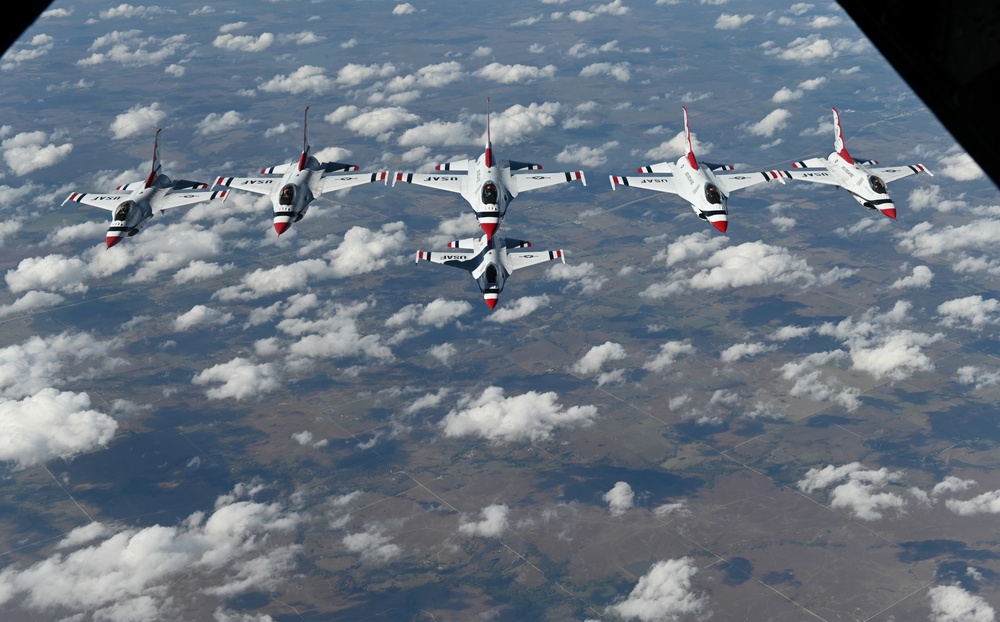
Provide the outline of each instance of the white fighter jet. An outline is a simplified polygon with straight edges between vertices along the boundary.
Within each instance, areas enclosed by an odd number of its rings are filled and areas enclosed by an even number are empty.
[[[479,238],[470,238],[449,242],[450,251],[417,251],[416,262],[423,260],[464,269],[471,273],[482,293],[486,303],[491,309],[495,308],[507,278],[516,270],[536,264],[558,259],[565,263],[563,250],[549,251],[541,251],[519,250],[530,247],[531,243],[527,241],[503,238],[496,235],[491,236],[485,234]]]
[[[187,207],[201,202],[225,198],[228,191],[211,191],[197,192],[192,190],[203,190],[209,188],[206,183],[184,180],[172,180],[162,173],[157,150],[161,127],[155,137],[151,172],[145,181],[131,182],[117,187],[115,191],[106,193],[73,193],[63,201],[63,205],[71,201],[103,209],[112,212],[112,221],[106,233],[106,248],[113,247],[124,238],[135,235],[144,228],[155,212],[178,207]]]
[[[584,171],[544,173],[532,172],[542,170],[541,164],[495,159],[490,138],[490,114],[488,105],[487,118],[487,134],[484,153],[475,160],[465,159],[436,165],[436,173],[396,172],[393,178],[393,186],[399,181],[459,193],[468,201],[481,227],[488,237],[492,237],[504,217],[508,205],[519,193],[563,183],[579,180],[586,186]],[[524,173],[515,173],[511,171],[533,171]]]
[[[349,175],[326,176],[331,173],[358,171],[359,166],[334,162],[321,163],[309,153],[310,148],[307,137],[308,105],[305,110],[302,152],[298,161],[261,169],[261,174],[274,176],[249,178],[233,177],[218,177],[215,184],[269,196],[273,206],[273,225],[279,236],[293,224],[305,216],[312,201],[324,193],[348,188],[377,181],[386,181],[387,171]]]
[[[732,172],[733,166],[699,162],[693,153],[687,108],[683,107],[686,138],[686,154],[675,162],[664,162],[638,168],[639,173],[664,173],[664,175],[644,177],[610,176],[613,190],[617,185],[632,186],[660,192],[675,194],[688,202],[698,217],[709,222],[724,234],[727,230],[728,224],[727,199],[733,191],[778,179],[783,182],[780,171]]]
[[[854,160],[846,149],[839,114],[836,108],[832,108],[833,112],[835,135],[834,151],[826,159],[814,158],[793,163],[793,170],[780,172],[788,178],[837,186],[847,190],[860,204],[869,209],[878,211],[892,219],[896,219],[896,208],[887,191],[887,184],[898,179],[923,172],[933,176],[931,172],[921,164],[908,165],[897,167],[874,167],[879,162],[872,160]]]

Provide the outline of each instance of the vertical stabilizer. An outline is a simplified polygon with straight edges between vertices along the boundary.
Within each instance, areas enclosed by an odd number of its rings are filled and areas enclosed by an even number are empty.
[[[691,137],[691,133],[689,128],[688,113],[686,106],[683,107],[685,133],[686,135],[686,155],[688,162],[693,169],[697,170],[699,167],[698,163],[693,152]]]
[[[307,122],[309,106],[306,106],[304,114],[303,145],[298,166],[298,170],[302,170],[305,169],[308,163],[309,155],[309,147],[307,135]]]
[[[154,148],[151,171],[145,183],[145,187],[148,188],[153,185],[160,174],[160,165],[158,151],[159,136],[163,128],[159,128],[156,133],[154,141]]]
[[[492,145],[491,143],[490,122],[490,99],[488,96],[486,100],[487,106],[487,136],[485,148],[485,163],[488,169],[493,167]]]
[[[840,154],[845,161],[853,164],[854,162],[847,150],[844,139],[839,113],[836,108],[832,108],[835,128],[835,151]]]

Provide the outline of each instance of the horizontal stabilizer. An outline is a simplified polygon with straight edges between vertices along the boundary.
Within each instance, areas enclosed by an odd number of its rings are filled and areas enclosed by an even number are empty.
[[[513,161],[509,161],[509,166],[512,171],[519,170],[542,170],[542,165],[540,164],[521,162],[511,160]]]

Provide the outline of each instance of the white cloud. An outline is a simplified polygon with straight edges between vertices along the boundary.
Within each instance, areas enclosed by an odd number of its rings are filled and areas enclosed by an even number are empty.
[[[607,608],[606,612],[627,619],[637,619],[642,622],[669,621],[691,618],[700,618],[706,611],[708,598],[692,590],[691,579],[699,571],[689,557],[682,558],[657,562],[643,575],[627,598]]]
[[[930,602],[932,612],[930,622],[994,622],[996,615],[995,610],[985,599],[969,592],[957,585],[941,585],[932,587],[928,591],[927,596]]]
[[[412,4],[408,3],[397,4],[393,9],[392,14],[395,15],[406,15],[411,14],[416,12],[415,8]]]
[[[426,305],[416,304],[406,305],[387,320],[385,324],[390,327],[399,327],[411,323],[415,323],[422,326],[432,326],[440,328],[472,310],[472,306],[467,301],[453,301],[438,298]]]
[[[975,390],[979,390],[1000,383],[1000,371],[988,371],[976,366],[961,366],[956,372],[956,380],[963,384],[975,384]]]
[[[92,53],[89,57],[76,61],[79,66],[86,67],[98,65],[109,62],[113,62],[128,66],[144,66],[162,63],[171,57],[191,47],[192,43],[187,43],[188,35],[181,34],[160,38],[155,36],[141,37],[142,31],[133,29],[126,31],[114,31],[95,39],[89,49]]]
[[[356,86],[366,81],[390,76],[396,72],[396,67],[390,63],[366,65],[350,63],[341,68],[338,72],[336,83],[347,86]]]
[[[620,481],[615,484],[613,488],[604,494],[602,498],[609,506],[612,516],[621,516],[629,509],[633,508],[634,497],[634,493],[631,487],[627,482]]]
[[[575,288],[579,290],[579,294],[588,295],[598,292],[609,279],[597,273],[597,268],[593,263],[584,262],[577,264],[554,263],[545,273],[545,279],[552,281],[562,281],[566,283],[562,291],[567,292]]]
[[[967,152],[943,156],[939,161],[937,169],[940,175],[960,181],[970,181],[982,178],[985,173]]]
[[[953,476],[947,476],[940,482],[934,486],[931,492],[931,496],[937,496],[944,493],[953,492],[961,492],[978,483],[974,480],[966,480]]]
[[[454,357],[457,353],[457,349],[450,343],[443,343],[429,348],[427,354],[436,359],[444,365],[449,365],[452,357]]]
[[[518,64],[508,65],[494,62],[476,71],[474,75],[484,79],[502,84],[524,84],[547,78],[554,78],[556,71],[555,65],[540,67]]]
[[[115,139],[122,139],[131,137],[141,133],[150,132],[157,128],[166,117],[166,112],[161,108],[159,103],[155,102],[147,106],[135,105],[126,112],[116,116],[115,120],[111,123],[110,128]]]
[[[201,305],[197,305],[187,312],[180,315],[174,320],[174,330],[180,332],[188,331],[196,327],[211,326],[221,326],[230,322],[233,318],[233,313],[226,313]]]
[[[556,161],[563,163],[579,164],[579,165],[592,168],[601,166],[607,162],[606,152],[619,146],[619,141],[610,141],[598,147],[589,147],[577,144],[569,145],[560,152],[556,157]]]
[[[753,19],[756,16],[752,14],[742,15],[722,13],[717,19],[715,23],[714,28],[722,30],[736,30],[745,25]]]
[[[982,329],[985,325],[997,323],[1000,319],[1000,300],[994,299],[984,299],[980,294],[961,298],[953,299],[940,304],[937,308],[937,313],[943,316],[942,323],[946,326],[968,328],[977,330]]]
[[[664,370],[675,362],[680,356],[695,353],[695,347],[686,340],[684,341],[670,341],[661,345],[659,353],[645,364],[642,368],[655,372],[659,372]]]
[[[4,160],[15,175],[22,176],[40,169],[55,165],[67,157],[73,148],[73,143],[65,143],[58,145],[51,141],[56,135],[49,136],[40,130],[34,132],[20,133],[10,138],[4,139],[0,145]]]
[[[380,140],[388,140],[392,130],[400,125],[414,123],[419,121],[419,116],[408,111],[403,107],[392,107],[378,108],[359,113],[356,108],[350,113],[351,117],[344,122],[345,127],[362,136],[376,137]],[[337,117],[336,112],[327,116],[327,120]]]
[[[831,507],[835,509],[847,509],[856,518],[869,521],[881,519],[886,511],[894,509],[902,511],[906,503],[903,497],[894,493],[878,491],[888,485],[901,480],[903,475],[884,468],[877,470],[867,470],[861,463],[855,462],[839,467],[828,465],[822,469],[812,468],[797,484],[798,488],[805,493],[811,493],[828,487],[842,481],[847,481],[836,486],[831,493]]]
[[[791,115],[790,111],[780,108],[772,111],[762,120],[747,127],[750,133],[757,136],[769,137],[773,136],[775,132],[779,131],[787,127],[787,122]]]
[[[179,581],[190,580],[190,590],[218,597],[228,598],[245,592],[274,590],[294,568],[296,556],[301,553],[300,545],[279,543],[278,538],[293,531],[301,519],[277,503],[265,504],[229,497],[220,497],[212,513],[196,512],[175,526],[154,525],[141,529],[106,526],[104,530],[95,530],[90,524],[73,530],[64,540],[62,549],[43,560],[27,567],[11,564],[0,573],[0,606],[16,599],[19,605],[45,616],[65,617],[76,611],[88,611],[94,619],[119,620],[150,619],[177,619],[184,616],[170,589]],[[79,548],[74,543],[96,539],[101,541]]]
[[[631,77],[630,69],[631,65],[627,62],[612,63],[602,62],[585,66],[580,73],[580,77],[588,77],[609,76],[620,82],[628,82]]]
[[[399,556],[403,552],[399,546],[391,542],[391,537],[384,535],[380,527],[369,527],[366,531],[347,535],[341,540],[345,547],[351,552],[360,554],[361,561],[365,563],[384,563]]]
[[[215,365],[198,373],[192,380],[193,384],[200,386],[214,384],[218,385],[207,390],[206,394],[209,399],[221,399],[230,398],[241,400],[272,391],[280,387],[281,383],[277,369],[273,363],[256,364],[246,358],[238,357],[224,363]]]
[[[948,509],[962,516],[968,516],[980,514],[1000,514],[1000,490],[995,490],[978,495],[968,500],[947,499],[945,503]]]
[[[620,360],[626,357],[626,353],[624,347],[614,342],[608,341],[601,345],[592,347],[585,355],[570,368],[573,373],[584,375],[591,375],[600,371],[604,364],[610,361]]]
[[[265,32],[257,37],[250,35],[243,35],[223,34],[216,37],[211,45],[226,51],[257,52],[265,50],[273,44],[275,38],[273,34],[269,32]]]
[[[288,75],[277,75],[260,85],[259,89],[266,92],[298,94],[310,92],[316,95],[322,95],[333,88],[334,82],[326,74],[324,68],[311,65],[304,65]]]
[[[53,293],[36,291],[32,290],[27,292],[12,303],[8,305],[0,305],[0,319],[24,313],[29,313],[36,310],[52,307],[60,304],[65,300],[63,296]]]
[[[510,304],[506,304],[486,318],[488,322],[505,323],[515,321],[523,318],[540,308],[549,304],[549,300],[548,295],[537,296],[521,297]]]
[[[482,509],[480,514],[481,518],[478,522],[472,522],[463,517],[458,531],[468,536],[485,537],[498,537],[507,529],[508,525],[507,517],[510,509],[504,504],[493,504]]]
[[[20,400],[0,399],[0,429],[4,430],[0,438],[0,461],[13,463],[19,469],[43,463],[56,458],[66,459],[108,445],[118,426],[117,422],[107,415],[92,409],[89,396],[84,393],[61,392],[53,388],[46,388]]]
[[[197,124],[197,129],[198,133],[204,135],[225,132],[244,126],[247,123],[240,113],[234,110],[230,110],[222,114],[212,113],[208,114],[204,119]]]
[[[539,393],[533,391],[516,396],[506,397],[501,387],[487,387],[480,396],[466,395],[461,397],[455,409],[451,410],[440,423],[445,435],[451,437],[478,436],[496,443],[509,442],[535,442],[548,439],[557,428],[568,428],[585,427],[591,424],[597,416],[597,408],[591,405],[566,408],[556,402],[558,396],[555,392]]]
[[[723,362],[734,362],[744,358],[751,358],[760,354],[775,350],[776,346],[770,346],[760,343],[744,343],[746,342],[733,345],[720,352],[720,360]]]
[[[79,258],[60,255],[48,255],[41,257],[28,257],[20,261],[17,267],[8,271],[5,276],[6,283],[11,292],[20,293],[32,290],[53,290],[65,293],[85,293],[88,288],[84,283],[90,273],[86,264]]]
[[[923,288],[928,288],[934,276],[933,272],[926,266],[915,266],[910,276],[900,278],[890,285],[890,289]]]

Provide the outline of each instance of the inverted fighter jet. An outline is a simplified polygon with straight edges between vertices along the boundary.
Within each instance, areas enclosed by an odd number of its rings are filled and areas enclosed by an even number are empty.
[[[733,191],[778,179],[783,182],[779,171],[732,172],[733,166],[699,162],[693,153],[687,108],[683,106],[686,141],[686,154],[674,162],[664,162],[638,168],[638,173],[663,173],[663,175],[643,177],[609,176],[613,190],[617,185],[632,186],[660,192],[675,194],[688,202],[698,217],[709,222],[724,234],[727,230],[728,224],[727,199]]]
[[[872,160],[854,160],[846,149],[839,114],[836,108],[832,108],[833,113],[835,134],[834,150],[826,159],[813,158],[793,163],[793,170],[780,172],[788,178],[838,186],[850,192],[853,198],[866,208],[878,211],[892,219],[896,219],[896,208],[887,191],[887,184],[898,179],[923,172],[933,176],[931,172],[921,164],[916,164],[897,167],[875,167],[879,162]]]
[[[435,165],[435,173],[396,172],[393,178],[393,186],[399,181],[459,193],[468,201],[481,227],[488,237],[492,237],[504,217],[509,202],[522,192],[579,180],[586,186],[584,171],[544,173],[533,172],[543,169],[541,164],[495,159],[493,152],[490,134],[490,115],[488,106],[485,152],[475,160],[466,159]],[[528,171],[514,174],[513,171]]]
[[[387,172],[326,176],[331,173],[359,171],[356,165],[333,162],[322,163],[311,155],[307,137],[307,105],[305,112],[302,153],[297,161],[261,169],[261,174],[272,176],[247,178],[235,177],[218,177],[215,184],[269,196],[273,206],[273,225],[279,236],[293,224],[305,216],[312,201],[324,193],[344,189],[378,180],[386,181]]]
[[[551,251],[542,251],[520,250],[530,247],[531,243],[527,241],[484,235],[479,238],[470,238],[449,242],[450,251],[417,251],[416,262],[423,260],[464,269],[471,273],[482,293],[486,303],[491,309],[495,308],[507,278],[516,270],[536,264],[558,259],[565,263],[563,250]]]
[[[132,237],[144,228],[155,212],[178,207],[187,207],[201,202],[225,198],[228,191],[194,191],[208,189],[207,183],[184,180],[172,180],[162,173],[157,149],[161,128],[156,131],[151,172],[145,181],[137,181],[118,186],[115,191],[106,193],[72,193],[63,201],[63,205],[71,201],[103,209],[112,212],[112,221],[106,233],[106,248],[112,248],[125,237]]]

